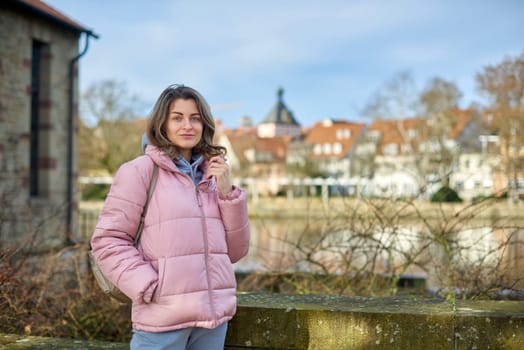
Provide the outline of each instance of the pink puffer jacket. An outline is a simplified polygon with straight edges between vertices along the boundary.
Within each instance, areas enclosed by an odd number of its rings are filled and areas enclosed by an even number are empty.
[[[214,179],[206,180],[195,186],[191,178],[178,170],[172,160],[154,146],[147,146],[146,154],[122,165],[116,174],[98,221],[91,243],[94,254],[102,270],[112,282],[133,300],[132,309],[133,328],[153,332],[160,332],[189,327],[213,328],[231,319],[236,310],[236,283],[232,264],[247,254],[250,234],[245,192],[237,187],[227,196],[218,195]],[[157,184],[150,202],[138,250],[132,245],[139,222],[153,170],[153,160],[159,167]]]

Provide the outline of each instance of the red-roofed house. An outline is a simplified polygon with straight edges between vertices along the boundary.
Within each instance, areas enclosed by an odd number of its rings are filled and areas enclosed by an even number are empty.
[[[291,140],[291,137],[280,137],[264,138],[258,136],[255,128],[243,128],[235,130],[225,130],[219,135],[217,135],[217,142],[226,147],[228,160],[234,177],[242,179],[250,178],[265,179],[257,187],[257,192],[261,194],[274,195],[279,192],[281,179],[286,178],[286,159],[288,146]]]
[[[315,162],[319,170],[326,175],[337,178],[351,178],[351,168],[352,154],[359,139],[365,131],[365,124],[339,120],[326,119],[326,120],[315,123],[308,131],[304,141],[310,151],[307,157],[313,162]]]

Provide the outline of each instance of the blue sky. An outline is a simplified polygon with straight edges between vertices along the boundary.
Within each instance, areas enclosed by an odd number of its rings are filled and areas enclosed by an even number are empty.
[[[247,115],[256,123],[260,122],[274,105],[278,86],[285,88],[284,101],[304,127],[326,118],[362,121],[360,111],[383,84],[402,71],[409,71],[420,90],[432,78],[437,76],[456,83],[463,94],[462,106],[484,101],[475,90],[475,75],[485,66],[499,63],[506,57],[514,57],[524,52],[524,1],[520,0],[361,0],[316,0],[224,0],[218,1],[206,0],[46,0],[47,3],[100,35],[100,40],[91,40],[88,52],[80,61],[80,87],[82,91],[95,82],[109,79],[124,82],[132,94],[136,94],[145,102],[144,113],[147,113],[161,91],[169,84],[180,83],[194,87],[201,92],[211,105],[215,118],[220,119],[230,128],[237,127],[241,117]]]

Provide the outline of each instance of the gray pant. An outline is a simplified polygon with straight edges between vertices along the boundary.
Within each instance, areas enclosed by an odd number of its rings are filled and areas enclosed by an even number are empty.
[[[227,323],[213,329],[199,328],[187,328],[174,331],[156,333],[134,330],[130,345],[130,350],[223,350],[224,346],[227,329]]]

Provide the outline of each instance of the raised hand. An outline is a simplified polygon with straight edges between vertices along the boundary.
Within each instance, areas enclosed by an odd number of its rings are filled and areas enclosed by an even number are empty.
[[[218,191],[222,194],[226,194],[232,191],[233,187],[231,182],[229,166],[224,156],[215,156],[210,158],[208,162],[208,166],[206,171],[205,178],[208,179],[215,175]]]

